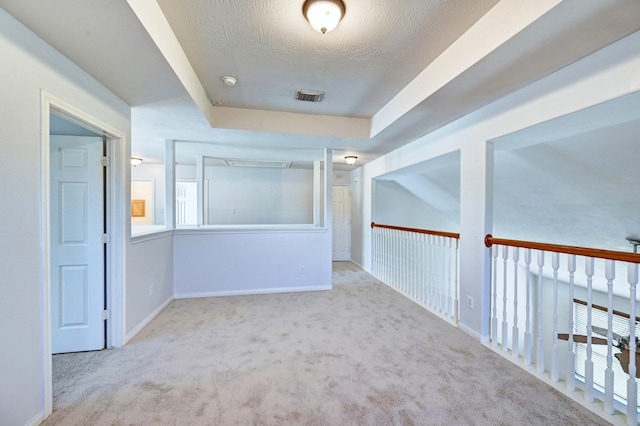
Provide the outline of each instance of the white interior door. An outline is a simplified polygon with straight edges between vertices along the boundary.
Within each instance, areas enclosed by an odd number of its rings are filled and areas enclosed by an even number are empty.
[[[57,353],[96,350],[103,349],[105,342],[102,315],[104,308],[104,255],[102,239],[104,224],[103,168],[101,162],[103,151],[103,142],[101,137],[52,136],[50,140],[51,152],[50,178],[51,260],[51,326],[52,352]]]
[[[351,258],[351,238],[350,186],[341,186],[335,185],[332,190],[333,196],[333,226],[332,261],[349,261]]]

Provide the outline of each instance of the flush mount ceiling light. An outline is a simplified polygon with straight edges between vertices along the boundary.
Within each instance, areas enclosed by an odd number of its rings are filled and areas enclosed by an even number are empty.
[[[143,159],[138,157],[131,157],[131,166],[136,167],[140,165],[142,163]]]
[[[345,160],[348,165],[353,165],[355,164],[358,157],[356,156],[344,156]]]
[[[236,85],[237,80],[235,77],[231,76],[223,76],[222,79],[224,84],[229,87],[232,87]]]
[[[345,13],[345,6],[342,0],[306,0],[303,6],[303,14],[313,28],[318,31],[324,34],[334,29],[343,17]]]

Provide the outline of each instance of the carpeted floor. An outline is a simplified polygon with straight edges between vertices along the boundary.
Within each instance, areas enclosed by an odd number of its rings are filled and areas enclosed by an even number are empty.
[[[122,349],[54,356],[54,411],[44,425],[484,425],[593,425],[605,422],[455,328],[422,309],[350,263],[335,263],[333,291],[181,300],[174,301],[136,337]]]

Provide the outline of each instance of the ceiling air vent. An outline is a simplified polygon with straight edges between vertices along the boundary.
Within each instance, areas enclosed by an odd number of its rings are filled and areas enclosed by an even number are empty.
[[[311,102],[318,102],[322,101],[324,94],[325,93],[321,91],[299,90],[298,89],[295,99],[300,101]]]

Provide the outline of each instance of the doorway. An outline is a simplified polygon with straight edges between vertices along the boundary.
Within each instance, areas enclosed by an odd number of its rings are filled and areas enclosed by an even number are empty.
[[[125,147],[125,133],[114,128],[54,96],[41,91],[41,160],[42,196],[41,227],[42,255],[41,259],[42,277],[42,321],[43,399],[44,419],[52,413],[52,377],[53,329],[63,322],[67,331],[84,327],[89,311],[88,305],[76,302],[90,296],[88,288],[90,280],[87,275],[91,261],[98,266],[96,298],[99,318],[97,332],[99,348],[123,346],[124,340],[124,243],[127,235],[124,231],[128,205],[127,168],[123,167]],[[59,118],[61,123],[83,129],[90,135],[89,142],[63,142],[63,155],[58,141],[51,134],[52,127]],[[99,157],[97,176],[87,177],[86,181],[74,180],[67,175],[54,176],[53,166],[55,161],[67,172],[80,170],[89,157]],[[94,260],[78,259],[60,262],[58,244],[62,241],[67,249],[76,247],[80,253],[94,251]],[[82,204],[82,200],[87,199],[89,205],[97,202],[89,196],[97,194],[101,201],[97,209],[76,210],[71,216],[60,215],[54,212],[64,212],[66,207]],[[90,212],[99,216],[92,234],[91,249],[81,248],[81,241],[89,241],[89,223],[79,219],[89,218]],[[56,309],[65,308],[53,319],[54,299]],[[52,287],[61,283],[64,289]],[[73,336],[72,342],[83,340]],[[83,346],[70,350],[85,350]]]
[[[351,261],[351,201],[350,186],[346,185],[336,185],[332,187],[333,201],[332,252],[332,261]]]

